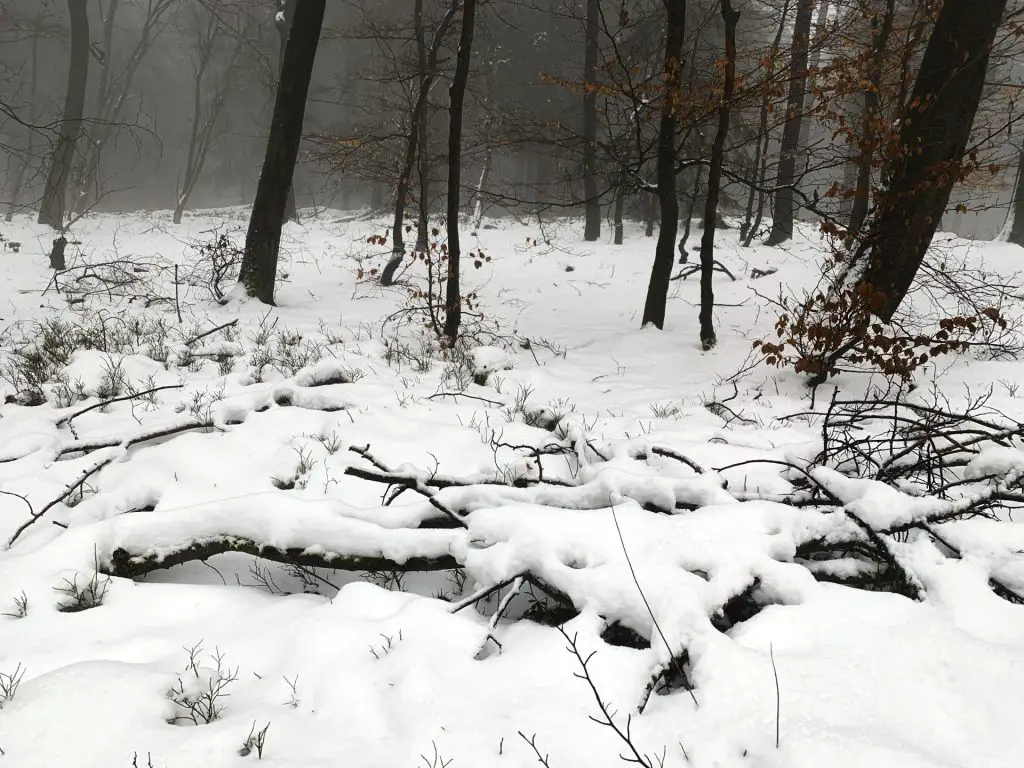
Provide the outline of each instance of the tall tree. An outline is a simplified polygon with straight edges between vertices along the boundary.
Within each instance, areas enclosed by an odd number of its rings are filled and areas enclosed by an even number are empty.
[[[686,0],[664,0],[667,22],[665,36],[665,51],[662,75],[663,100],[661,106],[657,144],[657,195],[660,206],[660,227],[641,325],[652,324],[660,330],[664,328],[668,291],[674,262],[679,210],[676,187],[675,148],[678,103],[681,97],[681,75],[682,47],[686,29]]]
[[[393,278],[405,255],[404,231],[405,223],[405,212],[412,175],[419,159],[421,174],[421,198],[423,197],[425,180],[422,176],[426,171],[425,149],[428,96],[437,76],[439,52],[459,8],[461,0],[451,0],[451,4],[436,28],[419,75],[419,85],[416,99],[405,136],[405,151],[396,186],[392,226],[392,256],[382,273],[381,284],[387,286],[392,284]],[[414,21],[418,34],[422,34],[423,0],[416,0],[414,11]],[[421,199],[421,208],[427,204]]]
[[[64,223],[67,184],[78,140],[81,135],[89,64],[89,27],[87,9],[87,0],[67,0],[71,29],[71,48],[65,101],[59,136],[51,158],[38,218],[38,222],[59,230],[63,229]]]
[[[267,304],[273,304],[280,238],[292,178],[299,150],[307,98],[326,7],[326,0],[303,0],[297,4],[289,33],[277,88],[271,128],[248,229],[240,279],[248,294]]]
[[[275,26],[279,39],[279,78],[284,65],[284,59],[288,36],[294,16],[297,0],[279,0],[279,9],[275,17]],[[298,221],[298,217],[293,183],[289,185],[285,209],[284,221]]]
[[[445,306],[445,321],[443,332],[449,343],[453,345],[458,337],[461,322],[460,247],[459,230],[462,139],[464,103],[469,75],[477,0],[464,0],[461,29],[454,76],[449,89],[450,101],[447,200],[447,222],[448,254]]]
[[[11,222],[14,214],[18,207],[19,196],[29,168],[29,160],[35,153],[37,102],[39,71],[39,43],[42,32],[39,18],[35,17],[32,21],[29,35],[31,50],[29,61],[28,125],[24,126],[26,137],[24,155],[18,158],[12,181],[11,197],[4,221]]]
[[[185,165],[177,190],[172,222],[179,224],[189,200],[199,182],[210,150],[216,144],[222,133],[226,101],[238,77],[239,59],[246,42],[246,30],[230,34],[218,9],[209,7],[204,3],[198,3],[193,7],[195,28],[193,66],[192,109],[190,133]],[[233,38],[228,59],[218,80],[216,70],[216,54],[221,40],[229,36]]]
[[[719,197],[726,140],[729,132],[731,110],[735,87],[736,51],[736,30],[740,14],[732,7],[731,0],[721,0],[721,13],[725,28],[725,59],[723,92],[718,111],[718,120],[711,151],[704,219],[704,226],[700,248],[701,272],[701,291],[699,319],[701,344],[704,350],[710,350],[716,343],[713,315],[714,309],[713,275],[714,267],[714,246]]]
[[[765,203],[765,183],[767,176],[768,150],[769,143],[769,120],[772,92],[771,83],[773,79],[789,8],[791,0],[784,0],[780,13],[775,36],[767,58],[759,118],[759,126],[755,141],[754,164],[755,183],[750,185],[744,221],[739,229],[743,247],[750,247],[760,227]]]
[[[867,82],[864,88],[861,133],[858,145],[857,174],[848,228],[851,233],[856,234],[864,223],[870,204],[871,175],[878,148],[878,123],[881,117],[881,106],[880,93],[882,82],[883,64],[895,17],[895,0],[886,0],[880,19],[877,13],[872,15],[872,47],[870,53]]]
[[[102,41],[96,56],[100,65],[95,103],[91,111],[87,140],[82,142],[82,150],[74,171],[73,207],[76,214],[82,214],[103,197],[102,155],[118,130],[123,113],[133,96],[133,82],[143,62],[168,25],[168,16],[178,0],[148,0],[137,9],[144,13],[135,42],[123,60],[114,53],[124,33],[115,34],[118,29],[118,15],[121,5],[120,0],[108,0],[107,4],[97,3],[102,23]]]
[[[787,102],[787,110],[781,143],[775,193],[772,231],[767,241],[767,245],[778,245],[790,239],[793,234],[795,214],[795,198],[793,188],[797,179],[796,168],[806,88],[810,30],[813,13],[814,0],[798,0],[791,48],[790,71],[790,84]]]
[[[867,255],[866,268],[860,278],[860,287],[875,314],[887,323],[904,299],[921,264],[948,203],[953,186],[970,168],[970,157],[965,167],[964,161],[974,119],[984,87],[991,49],[1008,0],[973,0],[969,2],[943,2],[920,65],[908,107],[900,126],[898,150],[888,169],[888,183],[880,195],[875,216],[859,253]]]
[[[585,50],[583,96],[583,175],[585,206],[585,225],[584,240],[595,241],[600,237],[601,225],[601,209],[597,173],[597,131],[598,125],[596,81],[599,51],[599,36],[600,0],[586,0],[587,10],[585,33]]]

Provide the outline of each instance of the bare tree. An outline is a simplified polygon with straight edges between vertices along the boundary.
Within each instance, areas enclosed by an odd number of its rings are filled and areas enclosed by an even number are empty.
[[[237,81],[239,60],[244,43],[241,35],[229,35],[220,14],[203,3],[198,3],[193,10],[193,82],[191,126],[186,161],[179,181],[173,218],[174,223],[179,224],[187,204],[198,183],[209,152],[223,133],[224,108],[229,92]],[[228,39],[230,50],[221,72],[217,72],[217,55],[219,44]]]
[[[595,241],[600,237],[601,225],[601,210],[597,174],[597,129],[598,125],[596,80],[599,52],[599,35],[600,0],[586,0],[587,4],[583,93],[583,176],[585,207],[585,225],[584,240]]]
[[[848,229],[852,233],[857,233],[865,221],[870,203],[870,188],[872,171],[876,154],[879,148],[877,137],[880,133],[877,123],[881,118],[880,90],[882,82],[883,62],[893,27],[896,8],[896,0],[885,0],[881,21],[875,13],[872,18],[872,44],[867,82],[864,90],[861,134],[858,148],[859,154],[856,164],[857,174]]]
[[[796,167],[805,97],[809,46],[809,37],[814,5],[814,0],[797,0],[791,52],[790,73],[790,85],[786,117],[780,149],[780,157],[776,181],[772,231],[767,241],[767,245],[778,245],[792,238],[795,216],[795,205],[794,186],[797,180]]]
[[[302,0],[296,7],[291,23],[278,83],[271,129],[249,225],[240,276],[248,294],[267,304],[273,304],[281,230],[285,219],[288,195],[301,140],[306,103],[326,6],[326,0]]]
[[[460,248],[459,226],[462,139],[464,103],[469,75],[477,0],[464,0],[459,44],[455,71],[449,91],[450,104],[447,201],[448,264],[446,285],[444,334],[450,344],[454,344],[457,339],[461,323]]]
[[[96,101],[90,115],[88,134],[74,171],[74,211],[80,214],[102,197],[101,161],[102,153],[119,128],[122,115],[133,94],[133,83],[137,72],[158,38],[166,30],[169,13],[178,0],[146,0],[139,36],[120,67],[115,53],[115,24],[121,0],[108,0],[106,7],[100,2],[102,26],[102,44],[94,49],[100,65]]]
[[[35,154],[35,146],[38,130],[35,126],[38,112],[37,108],[39,69],[39,43],[42,33],[39,16],[33,18],[29,34],[30,45],[28,106],[27,125],[23,126],[25,134],[25,144],[23,156],[14,158],[16,164],[12,178],[11,197],[5,219],[8,222],[12,221],[14,212],[18,209],[18,202],[26,176],[30,168],[30,160]]]
[[[275,25],[279,38],[279,78],[284,65],[284,59],[287,41],[294,16],[297,0],[279,0],[279,10],[275,17]],[[294,184],[291,183],[288,190],[284,217],[284,221],[298,221]]]
[[[89,63],[89,26],[87,10],[87,0],[67,0],[71,29],[71,48],[65,102],[58,140],[51,157],[38,222],[61,231],[64,227],[64,222],[67,185],[77,144],[82,131]]]
[[[652,324],[660,330],[664,328],[668,291],[674,262],[679,209],[676,187],[675,148],[677,104],[681,98],[681,73],[682,47],[686,29],[686,0],[664,0],[667,19],[664,62],[662,70],[663,92],[657,142],[657,195],[660,206],[660,227],[641,325]]]
[[[726,139],[729,132],[731,110],[735,90],[736,50],[736,30],[740,13],[734,10],[730,0],[722,0],[720,9],[725,28],[725,58],[723,91],[718,111],[718,121],[711,151],[703,232],[700,247],[701,271],[701,292],[699,322],[702,348],[707,351],[717,343],[713,315],[714,309],[713,275],[714,269],[714,243]]]
[[[769,123],[772,95],[771,83],[775,73],[775,62],[778,57],[791,0],[784,0],[780,13],[775,36],[768,56],[759,115],[759,123],[756,136],[754,154],[754,183],[749,185],[748,198],[744,221],[740,229],[740,235],[743,247],[750,247],[760,227],[763,216],[765,201],[765,185],[767,178],[768,150],[770,142]]]
[[[419,75],[419,87],[405,136],[405,151],[397,182],[394,204],[394,215],[392,227],[392,256],[382,273],[381,280],[382,285],[391,285],[395,274],[405,254],[404,230],[405,224],[405,211],[413,171],[416,167],[418,158],[424,158],[426,151],[425,145],[428,96],[437,76],[439,52],[459,8],[461,0],[452,0],[449,8],[438,24],[430,44],[426,51],[425,64]],[[424,199],[426,178],[426,159],[420,159],[421,179],[420,203],[421,209],[428,204]],[[416,26],[422,27],[423,0],[416,0],[414,15]]]

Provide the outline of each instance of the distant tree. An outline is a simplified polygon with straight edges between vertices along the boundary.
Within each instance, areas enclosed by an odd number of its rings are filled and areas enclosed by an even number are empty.
[[[240,279],[248,294],[267,304],[273,304],[281,230],[285,219],[287,200],[300,145],[307,98],[326,6],[326,0],[303,0],[297,4],[291,24],[277,88],[271,128],[248,229]]]
[[[450,103],[447,202],[448,267],[446,285],[444,334],[449,344],[454,344],[458,338],[461,322],[461,304],[460,267],[461,251],[459,227],[463,118],[465,95],[469,77],[477,0],[464,0],[459,43],[455,71],[449,91]]]
[[[452,0],[446,12],[439,22],[429,44],[424,47],[421,66],[418,75],[418,89],[405,134],[405,146],[396,186],[392,225],[392,256],[382,273],[381,280],[382,285],[391,285],[395,274],[405,255],[405,214],[413,173],[419,162],[421,179],[420,199],[421,219],[425,219],[427,205],[425,184],[427,180],[426,153],[428,97],[438,74],[438,61],[440,50],[461,4],[461,0]],[[423,20],[423,0],[415,0],[414,13],[414,34],[417,40],[424,39]],[[425,242],[416,244],[425,248]]]
[[[884,62],[895,20],[896,0],[886,0],[880,14],[872,14],[872,46],[869,54],[868,75],[863,94],[862,125],[858,148],[859,154],[856,162],[857,174],[848,229],[852,233],[858,232],[863,225],[870,205],[870,186],[875,157],[878,150],[876,138],[879,134],[878,123],[882,118],[881,109],[881,95]]]
[[[36,153],[36,142],[38,130],[35,124],[38,113],[39,45],[42,32],[39,17],[33,17],[28,32],[30,44],[30,55],[27,64],[29,71],[29,78],[27,112],[27,120],[24,126],[25,140],[24,148],[18,157],[12,151],[12,158],[16,164],[14,169],[11,187],[11,194],[5,219],[8,222],[12,221],[14,212],[19,208],[19,198],[30,169],[30,164]],[[2,111],[12,114],[15,111],[4,105]]]
[[[210,151],[222,135],[226,102],[238,79],[241,53],[247,44],[245,30],[233,33],[225,25],[222,13],[203,2],[194,5],[191,27],[192,62],[193,70],[191,124],[186,161],[178,184],[173,219],[175,224],[180,223],[188,202],[198,183]],[[229,47],[225,62],[218,64],[218,49],[226,42]]]
[[[158,39],[167,30],[169,14],[178,0],[147,0],[138,6],[143,15],[137,37],[124,59],[115,55],[115,49],[126,34],[118,29],[117,22],[120,0],[108,0],[107,4],[99,3],[102,25],[102,43],[92,46],[99,63],[98,84],[94,105],[90,111],[87,135],[74,170],[73,210],[80,215],[103,197],[102,154],[121,125],[122,115],[133,94],[133,84],[138,71]]]
[[[714,266],[714,243],[726,139],[729,132],[731,110],[736,81],[736,30],[740,13],[732,7],[731,0],[720,0],[720,8],[725,27],[725,56],[723,72],[724,80],[718,114],[718,121],[711,151],[703,231],[700,249],[701,270],[700,329],[700,339],[704,351],[711,349],[716,343],[713,314],[714,310],[713,276]]]
[[[657,196],[660,206],[660,227],[642,320],[642,326],[651,324],[660,330],[664,328],[667,300],[672,268],[675,262],[676,245],[679,211],[676,183],[676,150],[677,112],[681,96],[682,47],[686,31],[686,0],[665,0],[666,24],[664,61],[662,69],[662,86],[663,90],[657,141]]]
[[[790,84],[786,116],[780,148],[780,154],[774,198],[772,230],[767,241],[767,245],[778,245],[792,238],[795,218],[795,197],[793,188],[797,181],[796,166],[805,100],[809,47],[809,38],[815,0],[797,0],[791,51],[790,70]]]
[[[600,237],[601,227],[601,203],[599,193],[597,171],[597,132],[598,124],[597,101],[597,85],[596,81],[599,52],[599,34],[600,0],[586,0],[587,8],[585,35],[585,53],[583,87],[583,172],[585,215],[585,225],[584,240],[595,241]]]
[[[765,186],[767,174],[770,138],[769,129],[769,120],[772,103],[773,89],[771,84],[775,74],[776,61],[779,55],[782,37],[785,30],[790,0],[784,0],[778,19],[775,36],[766,60],[765,73],[755,141],[752,183],[749,186],[748,199],[743,223],[740,228],[740,236],[743,247],[750,247],[760,228],[764,210],[766,194]]]
[[[86,0],[67,0],[68,11],[71,27],[71,47],[65,101],[58,140],[51,155],[38,222],[63,231],[64,223],[67,187],[78,140],[81,135],[90,55],[89,26]]]

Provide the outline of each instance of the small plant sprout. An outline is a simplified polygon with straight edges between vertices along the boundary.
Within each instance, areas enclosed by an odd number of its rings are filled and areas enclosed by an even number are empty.
[[[224,709],[224,699],[229,696],[228,689],[238,678],[238,668],[231,669],[226,663],[224,655],[217,648],[209,657],[209,663],[203,666],[200,662],[202,647],[200,642],[190,648],[185,649],[189,656],[189,660],[176,685],[168,691],[167,696],[176,706],[179,713],[168,721],[174,724],[205,725],[220,719]]]
[[[301,698],[299,697],[297,689],[298,675],[290,679],[285,676],[283,679],[289,690],[289,699],[285,705],[296,709],[301,703]]]
[[[266,739],[267,732],[270,726],[270,721],[261,730],[256,730],[256,722],[254,721],[251,727],[249,734],[244,741],[239,751],[240,756],[246,757],[255,751],[257,755],[257,760],[262,760]]]
[[[432,742],[432,746],[433,752],[432,757],[428,757],[425,753],[420,755],[424,768],[449,768],[455,761],[451,758],[445,759],[439,752],[436,742]]]
[[[24,667],[19,663],[12,672],[8,673],[4,672],[0,672],[0,710],[13,699],[24,677],[25,671]]]
[[[391,653],[394,649],[397,643],[403,640],[401,629],[397,636],[381,634],[382,642],[380,645],[371,645],[369,651],[374,658],[379,660]]]
[[[63,578],[64,584],[54,588],[59,593],[65,597],[58,605],[58,611],[65,613],[75,613],[99,607],[103,602],[111,582],[110,578],[100,572],[98,559],[98,555],[94,552],[94,569],[92,575],[80,582],[80,574],[76,572],[71,579]]]
[[[13,609],[4,613],[3,615],[14,619],[21,619],[26,617],[28,613],[28,599],[26,594],[23,590],[20,595],[13,598],[14,605]]]

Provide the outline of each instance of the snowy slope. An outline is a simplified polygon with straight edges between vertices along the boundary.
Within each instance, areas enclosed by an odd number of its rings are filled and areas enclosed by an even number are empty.
[[[931,518],[935,503],[818,467],[813,480],[835,496],[840,512],[780,502],[797,487],[778,462],[804,463],[820,450],[821,426],[814,418],[780,418],[808,409],[808,394],[796,376],[760,366],[728,383],[775,320],[765,297],[815,282],[821,245],[810,229],[788,249],[740,249],[732,232],[722,233],[718,256],[740,279],[717,281],[720,347],[702,354],[696,339],[697,284],[675,281],[666,332],[638,329],[653,243],[633,230],[623,246],[581,243],[571,225],[496,225],[467,240],[490,258],[465,275],[485,317],[477,346],[464,363],[430,348],[405,317],[406,287],[382,289],[366,276],[390,251],[366,241],[385,225],[355,214],[323,213],[286,228],[278,308],[234,298],[217,306],[196,276],[193,241],[209,241],[217,228],[241,239],[246,212],[232,209],[191,216],[175,228],[164,213],[92,217],[76,225],[77,258],[58,293],[44,264],[50,234],[21,218],[4,232],[22,248],[1,255],[6,392],[13,395],[11,352],[46,342],[35,321],[63,317],[58,336],[89,328],[109,350],[78,350],[43,388],[46,404],[0,407],[0,541],[0,600],[0,690],[21,683],[0,709],[0,768],[123,766],[236,766],[532,766],[614,766],[630,748],[602,720],[601,703],[651,766],[1015,767],[1024,753],[1024,608],[992,594],[989,579],[1024,594],[1024,529],[1007,519],[952,522],[942,529],[965,556],[949,559],[928,539],[893,534],[892,555],[912,576],[922,600],[817,581],[797,554],[808,541],[861,535],[848,512],[880,531]],[[1021,364],[972,356],[925,371],[955,403],[990,382],[1018,380]],[[516,580],[525,572],[573,603],[574,615],[559,629],[529,619],[538,587]],[[1020,254],[1013,245],[944,242],[951,254],[1009,272]],[[1019,475],[1023,453],[987,451],[968,468],[976,479]],[[119,260],[148,265],[113,291],[74,266]],[[682,648],[692,689],[650,695],[650,684]],[[716,620],[751,595],[766,608],[729,628]],[[990,402],[1010,418],[1024,419],[1024,401],[1001,385]],[[435,570],[363,577],[366,567],[385,561]],[[839,378],[840,391],[855,397],[877,382],[865,374]],[[96,608],[66,613],[70,590],[88,603],[90,589],[103,595]],[[458,612],[459,599],[499,583],[510,586]],[[610,623],[626,627],[639,648],[606,642]],[[405,492],[383,505],[388,486],[367,477],[385,471]],[[153,392],[103,406],[113,389]],[[490,626],[503,597],[519,588],[501,620]],[[299,565],[327,558],[335,568],[294,569]],[[181,555],[205,546],[206,564]],[[102,576],[120,567],[138,579]],[[751,280],[751,267],[779,272]],[[465,565],[466,583],[446,569]]]

